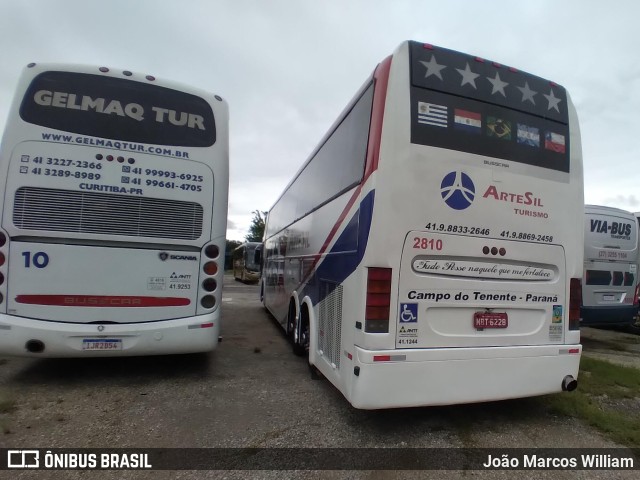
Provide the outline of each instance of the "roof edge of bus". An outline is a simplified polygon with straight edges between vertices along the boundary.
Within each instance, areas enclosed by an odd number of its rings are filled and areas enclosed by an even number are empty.
[[[121,78],[142,83],[153,85],[157,83],[166,88],[170,88],[176,90],[183,90],[187,89],[192,94],[207,98],[211,97],[225,104],[229,103],[223,97],[215,92],[198,87],[186,81],[170,79],[166,77],[118,67],[112,67],[104,65],[75,63],[45,62],[42,63],[32,62],[24,66],[23,72],[33,69],[39,72],[54,71],[70,71],[78,73],[108,76],[112,77]]]

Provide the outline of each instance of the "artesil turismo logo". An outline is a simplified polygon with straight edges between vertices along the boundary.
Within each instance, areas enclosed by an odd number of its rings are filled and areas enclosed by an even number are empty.
[[[473,182],[469,176],[462,172],[454,171],[446,175],[441,182],[441,195],[446,204],[450,207],[457,210],[463,210],[470,206],[474,199],[475,195],[475,187]]]

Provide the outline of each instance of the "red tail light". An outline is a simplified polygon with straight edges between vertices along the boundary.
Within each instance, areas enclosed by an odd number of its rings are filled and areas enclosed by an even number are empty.
[[[388,333],[389,329],[390,306],[391,300],[391,289],[392,269],[388,268],[368,268],[365,321],[365,331],[372,333]]]
[[[635,278],[634,274],[629,272],[625,272],[624,275],[624,286],[629,286],[633,285]]]
[[[569,330],[579,330],[580,326],[580,310],[582,303],[582,295],[581,280],[573,277],[570,282],[569,323]]]
[[[634,305],[638,305],[639,301],[640,291],[640,285],[639,283],[636,287],[634,297],[633,303]]]
[[[206,263],[205,263],[203,267],[203,271],[208,275],[214,275],[217,273],[218,269],[216,262],[210,261]]]

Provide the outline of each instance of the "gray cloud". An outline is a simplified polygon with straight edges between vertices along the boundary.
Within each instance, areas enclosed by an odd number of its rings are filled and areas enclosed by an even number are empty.
[[[471,53],[551,79],[567,87],[576,104],[581,123],[585,166],[586,202],[598,204],[606,203],[623,208],[635,205],[636,167],[640,154],[635,132],[640,130],[638,83],[636,25],[640,12],[640,3],[632,0],[605,3],[592,0],[512,2],[506,7],[502,0],[469,1],[403,0],[383,2],[369,0],[337,1],[240,0],[233,2],[201,0],[182,1],[130,0],[93,1],[81,0],[38,0],[22,1],[0,0],[0,126],[2,130],[20,70],[29,62],[80,63],[125,68],[183,82],[223,96],[229,101],[231,120],[231,165],[229,238],[240,239],[245,235],[255,209],[267,210],[367,76],[402,40],[413,39]]]

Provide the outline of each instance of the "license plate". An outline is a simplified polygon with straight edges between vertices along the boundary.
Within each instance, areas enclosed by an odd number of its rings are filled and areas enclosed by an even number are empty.
[[[603,300],[606,301],[615,301],[615,295],[610,294],[606,294],[604,295],[603,296]]]
[[[122,350],[122,339],[83,339],[82,349],[86,351],[111,351]]]
[[[508,317],[507,313],[478,312],[475,312],[473,321],[474,323],[474,328],[478,329],[491,328],[508,328]]]

